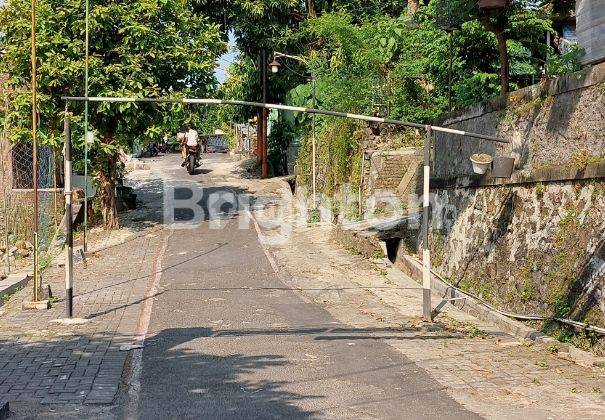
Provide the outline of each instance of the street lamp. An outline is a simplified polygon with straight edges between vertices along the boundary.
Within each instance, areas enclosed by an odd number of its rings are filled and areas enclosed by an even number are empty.
[[[315,114],[312,114],[312,186],[313,210],[317,210],[316,178],[316,147],[315,124]],[[273,60],[269,65],[273,74],[277,74],[281,66],[279,59],[292,59],[308,66],[308,62],[302,57],[278,52],[274,52]],[[311,70],[312,94],[312,108],[316,108],[316,79],[314,74]]]
[[[274,59],[269,65],[273,74],[274,74],[278,73],[280,66],[281,68],[281,63],[279,63],[275,57]]]

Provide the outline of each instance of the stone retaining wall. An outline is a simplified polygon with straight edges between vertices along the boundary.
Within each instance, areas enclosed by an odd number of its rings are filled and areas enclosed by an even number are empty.
[[[454,282],[502,308],[526,314],[565,317],[603,326],[605,319],[605,63],[573,75],[540,84],[452,114],[440,121],[441,125],[504,137],[512,142],[504,145],[440,134],[436,136],[434,151],[432,233],[431,245],[435,269]],[[511,180],[473,175],[469,156],[479,152],[516,158],[515,171]]]

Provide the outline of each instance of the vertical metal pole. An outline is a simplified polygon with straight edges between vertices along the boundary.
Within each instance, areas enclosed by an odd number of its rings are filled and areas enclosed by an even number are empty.
[[[31,89],[32,111],[32,143],[33,151],[32,155],[33,161],[33,168],[34,212],[33,219],[34,241],[34,287],[33,300],[38,301],[40,297],[39,292],[38,253],[38,185],[38,165],[37,116],[37,67],[36,44],[36,0],[31,0]]]
[[[452,99],[452,86],[453,64],[453,29],[448,30],[449,44],[449,60],[448,83],[448,103],[449,111],[451,112],[453,108]]]
[[[244,142],[245,152],[248,152],[250,148],[250,124],[248,121],[247,130],[247,135],[246,142]]]
[[[267,124],[268,116],[268,111],[266,107],[261,109],[262,114],[263,136],[262,161],[261,164],[262,178],[266,178],[268,175],[268,122]],[[262,51],[262,64],[261,68],[262,80],[262,99],[263,103],[267,103],[267,64],[266,51]]]
[[[85,136],[84,151],[84,220],[83,243],[83,252],[87,252],[88,209],[88,142],[89,102],[85,100],[84,107],[84,132]],[[86,0],[85,23],[85,97],[88,98],[89,92],[89,0]]]
[[[316,180],[316,142],[315,121],[316,115],[312,113],[312,175],[313,209],[316,210],[317,208]],[[316,108],[316,80],[314,74],[312,74],[312,108]]]
[[[7,140],[7,123],[5,117],[2,133],[0,140],[0,167],[2,171],[3,204],[3,208],[5,239],[4,237],[6,247],[5,251],[6,267],[6,273],[10,273],[9,239],[8,205],[7,178],[4,163],[5,156],[4,153],[4,145]],[[8,112],[8,104],[6,100],[4,111]]]
[[[262,132],[263,127],[262,120],[263,116],[262,112],[262,108],[258,107],[257,110],[257,141],[256,146],[257,162],[259,166],[262,166],[263,155],[262,154],[263,147],[262,144],[263,137]],[[262,87],[263,83],[262,76],[263,78],[262,67],[264,66],[263,59],[263,55],[259,54],[258,58],[259,68],[259,82],[261,90],[261,101],[262,99]]]
[[[262,117],[262,111],[259,107],[257,114],[257,141],[256,149],[257,155],[257,161],[259,165],[262,165],[262,151],[263,147],[262,145],[263,139],[262,128],[263,130]]]
[[[65,264],[66,302],[66,313],[68,318],[73,317],[73,242],[72,219],[72,201],[71,178],[72,171],[71,152],[71,141],[70,118],[67,112],[67,106],[66,109],[64,123],[65,148],[64,155],[65,189],[64,187],[65,199],[65,212],[67,244],[67,252]]]
[[[52,156],[53,156],[52,160],[53,164],[52,163],[53,186],[53,220],[55,227],[55,231],[57,227],[58,204],[57,193],[57,170],[56,165],[57,163],[56,150],[53,146],[52,151]]]
[[[423,318],[431,323],[432,319],[431,292],[431,268],[429,244],[429,228],[430,206],[430,197],[429,193],[430,187],[430,150],[432,135],[432,131],[431,127],[427,125],[425,129],[426,131],[424,141],[424,162],[423,185],[423,205],[422,228],[422,257],[423,265],[422,270],[423,276]]]

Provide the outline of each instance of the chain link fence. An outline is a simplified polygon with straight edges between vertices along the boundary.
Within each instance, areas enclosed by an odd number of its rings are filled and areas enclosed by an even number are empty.
[[[0,257],[2,261],[2,273],[7,274],[29,266],[33,263],[34,225],[34,204],[36,199],[34,191],[34,170],[33,149],[31,143],[12,143],[7,140],[7,133],[3,132],[0,138],[0,169],[2,173],[0,180]],[[38,246],[39,264],[43,267],[47,262],[45,254],[60,224],[63,213],[62,173],[61,156],[54,148],[47,146],[38,146],[38,183]]]

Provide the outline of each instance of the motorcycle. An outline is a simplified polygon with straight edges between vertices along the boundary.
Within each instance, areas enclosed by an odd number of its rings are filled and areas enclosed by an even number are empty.
[[[141,157],[153,157],[158,156],[159,151],[158,147],[156,143],[153,142],[149,144],[141,151]]]
[[[199,154],[198,150],[199,146],[194,146],[188,145],[187,148],[186,169],[190,175],[193,175],[196,168],[200,166],[199,159]]]

